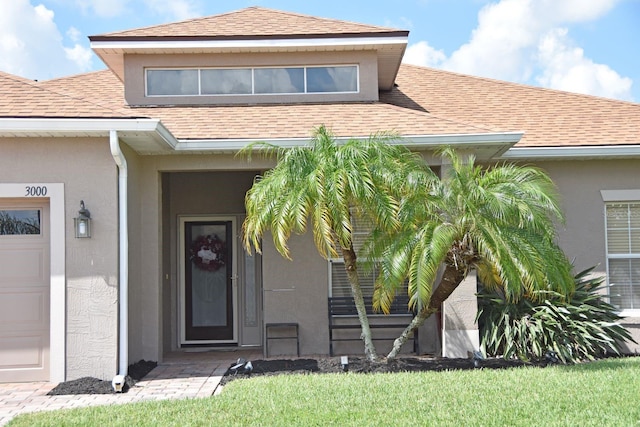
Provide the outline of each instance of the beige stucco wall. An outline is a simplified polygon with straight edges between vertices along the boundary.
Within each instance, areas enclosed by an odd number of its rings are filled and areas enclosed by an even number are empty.
[[[156,105],[181,104],[210,104],[214,102],[224,104],[235,104],[264,103],[367,101],[378,101],[378,92],[377,56],[375,51],[360,51],[356,52],[328,52],[322,53],[314,52],[257,54],[253,53],[186,55],[125,55],[125,98],[128,104],[133,105],[151,104]],[[145,98],[145,68],[231,67],[294,66],[312,66],[315,65],[359,65],[359,93],[337,94],[307,94],[293,95],[225,96],[221,95],[209,96],[189,96],[171,97],[157,96]]]
[[[557,186],[561,196],[561,204],[566,217],[566,223],[559,226],[559,241],[569,258],[575,261],[576,272],[596,265],[595,274],[606,275],[606,258],[604,214],[604,204],[600,190],[640,189],[640,158],[631,160],[599,160],[540,162],[535,164],[547,171]],[[636,341],[640,342],[640,318],[629,318],[625,319],[625,325],[635,337]],[[628,345],[629,351],[640,351],[640,345]]]
[[[606,257],[604,219],[604,204],[600,191],[605,190],[640,188],[640,160],[589,160],[585,161],[540,162],[535,164],[548,173],[557,186],[560,194],[561,205],[566,217],[566,224],[558,226],[560,243],[570,259],[575,259],[576,270],[581,270],[598,264],[596,272],[606,274]]]
[[[46,183],[63,183],[65,196],[66,284],[66,379],[72,379],[88,375],[110,380],[116,372],[117,364],[117,209],[116,168],[110,153],[107,139],[33,139],[2,139],[0,162],[0,182],[7,183],[37,182]],[[92,224],[92,238],[79,240],[74,237],[73,218],[77,216],[80,200],[84,200],[86,207],[91,212]]]
[[[299,323],[300,347],[301,354],[328,354],[328,326],[327,309],[328,287],[328,263],[317,253],[311,232],[300,235],[295,235],[290,238],[289,243],[292,255],[292,260],[285,259],[275,250],[270,233],[263,239],[263,275],[265,323],[295,322]],[[270,343],[270,354],[286,353],[291,354],[295,353],[295,348],[283,340]]]

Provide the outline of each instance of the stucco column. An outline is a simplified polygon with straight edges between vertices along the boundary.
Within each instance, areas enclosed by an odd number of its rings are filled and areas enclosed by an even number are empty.
[[[442,309],[442,355],[446,357],[455,358],[460,357],[464,358],[469,357],[470,352],[479,349],[479,333],[477,323],[474,321],[477,313],[477,278],[475,270],[470,272],[466,278],[447,299],[443,304]],[[448,163],[441,164],[441,177],[447,173],[447,169],[451,167]],[[464,152],[459,154],[464,157]]]
[[[475,319],[477,311],[477,281],[476,272],[472,270],[467,277],[456,289],[443,304],[442,310],[443,312],[443,356],[454,358],[458,357],[469,358],[469,353],[479,348],[479,332]]]

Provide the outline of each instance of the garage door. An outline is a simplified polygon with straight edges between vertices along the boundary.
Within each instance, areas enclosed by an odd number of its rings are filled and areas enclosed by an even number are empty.
[[[4,199],[0,198],[0,382],[49,381],[49,317],[50,279],[48,202],[44,200]]]

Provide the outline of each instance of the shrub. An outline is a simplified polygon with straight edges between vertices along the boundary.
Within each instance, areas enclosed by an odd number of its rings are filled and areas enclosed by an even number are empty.
[[[517,303],[509,302],[500,291],[481,291],[478,295],[479,308],[477,318],[480,329],[482,350],[488,355],[509,358],[517,357],[526,361],[536,361],[556,358],[565,363],[573,363],[584,360],[591,360],[611,353],[620,354],[622,342],[626,340],[635,342],[627,330],[619,323],[621,319],[615,307],[605,301],[599,291],[604,281],[604,277],[589,277],[595,267],[579,272],[575,277],[575,293],[568,299],[559,294],[549,291],[540,291],[532,298],[521,298]]]

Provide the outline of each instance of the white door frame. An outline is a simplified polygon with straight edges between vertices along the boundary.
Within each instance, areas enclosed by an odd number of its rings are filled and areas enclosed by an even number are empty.
[[[0,183],[0,198],[40,198],[49,199],[50,218],[48,227],[50,232],[50,347],[50,382],[60,382],[65,381],[66,373],[65,367],[66,363],[65,329],[66,321],[66,289],[65,248],[66,244],[65,229],[64,183],[20,183],[4,184]]]
[[[178,306],[180,325],[179,344],[213,344],[238,343],[238,288],[237,283],[238,279],[237,268],[238,263],[237,259],[236,240],[236,216],[208,215],[178,215],[178,266],[179,302]],[[233,320],[233,338],[230,340],[186,340],[185,279],[185,273],[186,269],[185,262],[184,226],[186,222],[192,222],[194,221],[227,221],[231,222],[232,232],[232,249],[232,263],[231,268]]]

